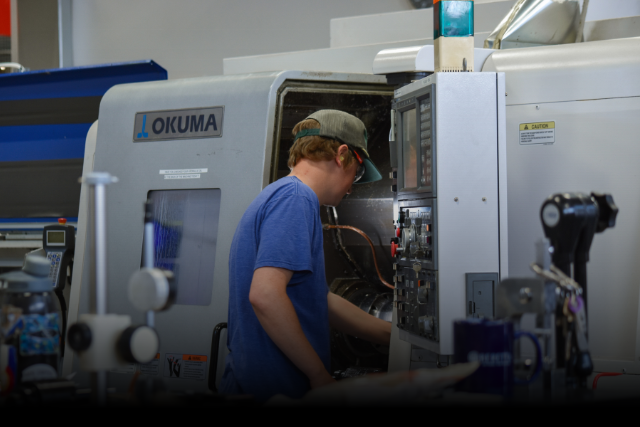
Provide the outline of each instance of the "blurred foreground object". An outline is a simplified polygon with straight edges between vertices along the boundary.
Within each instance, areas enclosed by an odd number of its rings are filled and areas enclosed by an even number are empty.
[[[296,400],[280,395],[275,396],[267,402],[268,406],[302,405],[337,406],[386,405],[396,405],[417,404],[425,402],[432,394],[437,393],[465,378],[477,370],[479,366],[478,362],[453,365],[443,369],[424,369],[388,374],[372,375],[356,378],[343,380],[334,384],[310,391],[301,399]]]

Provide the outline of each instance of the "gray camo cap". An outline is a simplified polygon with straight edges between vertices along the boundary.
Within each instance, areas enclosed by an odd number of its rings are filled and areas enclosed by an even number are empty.
[[[317,111],[304,119],[315,119],[320,125],[320,129],[307,129],[297,133],[294,141],[302,137],[315,135],[333,139],[357,149],[364,155],[363,162],[365,169],[364,175],[355,184],[374,182],[383,178],[371,160],[367,150],[368,135],[364,123],[359,119],[353,115],[337,110],[327,109]]]

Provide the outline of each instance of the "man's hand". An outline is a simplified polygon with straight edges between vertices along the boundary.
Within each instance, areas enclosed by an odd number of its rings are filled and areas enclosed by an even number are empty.
[[[249,300],[260,323],[266,332],[276,345],[309,379],[312,388],[320,387],[334,381],[326,370],[323,363],[309,342],[303,331],[293,305],[286,292],[287,286],[293,274],[290,270],[272,267],[264,267],[255,270],[249,294]]]
[[[323,373],[316,378],[310,378],[310,383],[311,389],[315,389],[321,387],[332,384],[336,382],[336,380],[332,378],[330,374],[325,370]]]
[[[391,334],[391,324],[383,320],[377,318],[363,311],[355,305],[333,293],[329,292],[328,295],[329,320],[332,327],[340,331],[376,344],[389,345]]]

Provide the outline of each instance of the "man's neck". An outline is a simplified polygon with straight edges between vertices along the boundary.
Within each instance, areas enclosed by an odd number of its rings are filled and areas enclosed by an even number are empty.
[[[297,177],[299,180],[312,189],[318,198],[321,206],[326,205],[329,198],[329,191],[333,185],[330,178],[333,171],[332,169],[333,165],[331,161],[312,161],[304,158],[300,159],[289,175]]]

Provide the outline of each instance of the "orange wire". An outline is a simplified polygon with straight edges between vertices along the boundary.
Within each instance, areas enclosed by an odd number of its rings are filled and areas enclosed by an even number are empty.
[[[134,374],[130,383],[128,391],[129,393],[133,393],[135,389],[135,385],[137,381],[139,376],[140,376],[141,372],[138,368]]]
[[[388,288],[395,289],[395,287],[384,280],[380,272],[375,254],[375,248],[370,238],[361,230],[352,226],[340,225],[334,225],[324,224],[323,227],[325,230],[332,229],[346,229],[351,230],[356,232],[365,238],[369,244],[372,250],[374,263],[378,276],[381,282]]]

